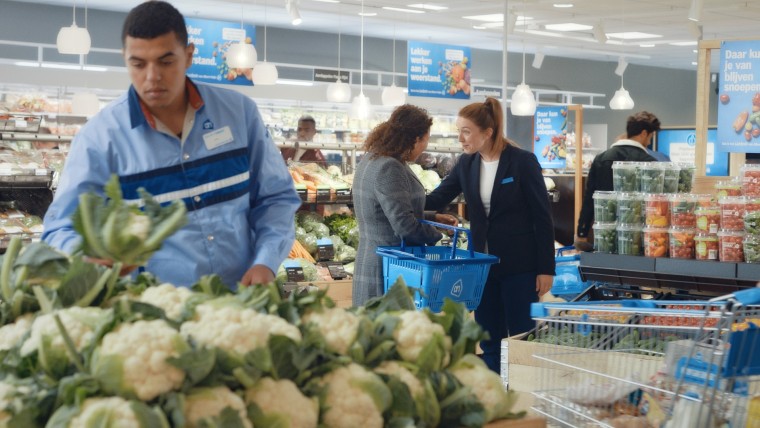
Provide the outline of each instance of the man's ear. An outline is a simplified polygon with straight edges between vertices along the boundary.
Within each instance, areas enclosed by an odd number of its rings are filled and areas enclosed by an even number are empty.
[[[194,44],[193,43],[189,43],[186,48],[186,53],[185,51],[187,61],[186,64],[186,69],[190,69],[189,68],[192,64],[192,58],[194,54],[195,48]]]

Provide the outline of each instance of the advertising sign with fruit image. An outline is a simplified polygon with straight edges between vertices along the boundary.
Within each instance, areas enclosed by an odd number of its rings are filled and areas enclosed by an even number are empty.
[[[719,97],[718,112],[718,149],[727,152],[752,153],[760,153],[760,41],[727,41],[721,43],[720,62],[720,80],[718,90]]]
[[[462,99],[469,99],[471,94],[471,61],[470,48],[466,47],[434,44],[430,43],[410,41],[408,45],[408,92],[410,96],[432,97]]]
[[[242,28],[239,23],[201,19],[185,18],[188,35],[188,42],[194,44],[195,48],[191,66],[187,72],[187,77],[199,82],[253,86],[251,74],[253,69],[243,69],[231,68],[227,65],[226,58],[227,52],[230,46],[243,40],[247,43],[255,44],[255,26],[246,24]]]
[[[534,126],[534,153],[538,159],[542,168],[560,169],[564,169],[566,165],[567,150],[566,143],[567,121],[567,108],[560,106],[538,106],[536,112]]]

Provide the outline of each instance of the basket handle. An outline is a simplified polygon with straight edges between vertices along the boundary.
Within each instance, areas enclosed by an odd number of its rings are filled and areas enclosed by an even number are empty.
[[[435,227],[452,230],[455,232],[455,238],[452,244],[451,258],[452,260],[456,258],[456,251],[457,247],[456,245],[459,238],[459,232],[464,232],[467,238],[467,249],[471,258],[474,258],[474,251],[472,247],[471,233],[469,229],[426,220],[418,220],[423,224],[427,224]],[[405,248],[405,243],[402,238],[401,245],[402,252]]]
[[[556,253],[558,257],[562,257],[564,251],[568,251],[576,249],[575,248],[575,246],[571,245],[569,246],[565,246],[557,249],[556,252]]]
[[[376,252],[384,256],[390,257],[396,259],[405,260],[409,259],[413,259],[416,257],[412,254],[404,251],[385,248],[377,248]]]

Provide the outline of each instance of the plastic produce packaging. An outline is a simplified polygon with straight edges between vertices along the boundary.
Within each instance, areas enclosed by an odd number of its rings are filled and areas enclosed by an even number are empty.
[[[717,234],[699,234],[694,236],[695,246],[695,258],[698,260],[718,260],[719,250],[719,240]]]
[[[719,260],[726,262],[744,262],[743,245],[743,241],[745,235],[743,231],[722,230],[718,232],[719,244]]]
[[[617,204],[617,213],[618,223],[622,225],[643,225],[643,194],[632,192],[624,192],[618,193]]]
[[[617,219],[617,193],[610,191],[595,191],[593,195],[594,207],[594,220],[598,222],[615,222]]]
[[[672,162],[668,162],[666,163],[661,163],[662,167],[664,171],[663,193],[675,193],[679,192],[680,172],[680,168],[679,164]]]
[[[648,257],[668,257],[669,236],[668,229],[659,227],[648,227],[643,229],[644,251],[644,255]]]
[[[738,181],[733,179],[731,180],[727,180],[719,181],[714,185],[716,192],[716,198],[720,199],[721,197],[732,196],[742,196],[742,184]]]
[[[637,225],[619,225],[617,228],[617,253],[623,255],[633,255],[638,256],[643,255],[642,240],[642,227]]]
[[[744,195],[753,197],[760,196],[760,164],[745,164],[740,171],[742,190]]]
[[[697,201],[696,197],[694,195],[686,194],[675,194],[670,196],[669,200],[670,202],[671,224],[675,227],[688,227],[692,228],[696,227],[696,218],[695,213]]]
[[[745,197],[746,199],[746,205],[745,207],[746,213],[752,213],[750,212],[760,211],[760,196],[755,197],[751,196]]]
[[[669,253],[671,258],[691,259],[695,258],[695,228],[670,228],[669,233]]]
[[[721,229],[726,230],[740,231],[744,230],[744,218],[746,203],[745,197],[737,196],[728,196],[730,197],[719,198],[719,203],[721,215]]]
[[[665,176],[665,170],[663,167],[663,163],[657,162],[644,162],[639,166],[640,174],[640,191],[644,193],[663,193]]]
[[[616,253],[616,244],[617,238],[616,231],[617,223],[594,223],[593,227],[594,235],[594,248],[596,252],[614,254]]]
[[[696,206],[699,207],[717,207],[717,201],[712,194],[697,194],[692,196],[695,198]]]
[[[613,178],[613,190],[620,192],[638,192],[640,188],[640,177],[639,162],[615,161],[612,166]]]
[[[695,165],[685,164],[682,163],[678,165],[680,167],[679,171],[678,192],[683,193],[687,193],[692,192],[695,169],[696,169]]]
[[[760,236],[760,211],[747,212],[744,218],[744,230],[747,235],[756,236]]]
[[[744,251],[745,262],[750,263],[760,263],[760,236],[752,235],[745,235],[743,242],[743,253]]]
[[[661,193],[659,194],[648,194],[644,195],[645,205],[645,223],[647,226],[662,227],[668,227],[670,224],[670,217],[669,196]]]
[[[718,207],[710,208],[712,207],[697,207],[695,210],[696,227],[700,232],[705,233],[713,234],[717,233],[720,228],[720,219],[721,213]]]

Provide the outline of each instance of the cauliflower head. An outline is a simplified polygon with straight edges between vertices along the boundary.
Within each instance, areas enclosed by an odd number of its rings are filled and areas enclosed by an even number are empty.
[[[23,337],[31,328],[33,320],[33,314],[28,314],[19,318],[13,323],[0,327],[0,351],[10,350],[12,348],[16,346]]]
[[[93,358],[93,373],[100,381],[107,392],[120,395],[135,396],[141,400],[148,401],[165,392],[179,389],[185,378],[185,372],[167,362],[168,357],[177,357],[189,348],[177,331],[163,320],[141,321],[131,323],[124,323],[105,335]]]
[[[327,426],[333,428],[382,428],[384,424],[383,413],[390,405],[392,401],[391,392],[379,376],[357,364],[352,363],[346,366],[338,368],[330,372],[321,379],[321,384],[326,387],[321,400],[323,409],[322,422]]]
[[[342,308],[335,307],[333,308],[326,308],[320,312],[311,312],[304,316],[303,323],[312,323],[316,325],[319,331],[324,338],[327,345],[328,349],[342,355],[347,355],[349,348],[355,341],[358,333],[360,321],[360,317]]]
[[[0,427],[6,427],[11,422],[14,413],[20,411],[23,405],[19,395],[27,394],[29,392],[27,387],[21,386],[17,386],[5,381],[0,381]]]
[[[204,419],[218,417],[226,408],[230,408],[237,413],[243,425],[247,428],[253,428],[253,425],[248,418],[245,404],[242,398],[225,386],[221,386],[210,388],[197,388],[190,391],[186,396],[184,411],[187,424],[187,428],[194,428],[199,427]]]
[[[169,283],[165,283],[154,287],[149,287],[140,295],[139,301],[156,306],[164,310],[167,317],[173,320],[179,320],[186,301],[194,294],[189,289],[182,287],[177,287]]]
[[[422,426],[438,426],[440,419],[440,408],[438,400],[432,387],[428,382],[423,383],[404,363],[398,361],[386,360],[373,370],[377,373],[397,377],[402,383],[406,385],[413,400],[417,419],[419,420]],[[404,399],[394,395],[394,400]]]
[[[212,301],[197,306],[195,320],[184,322],[179,330],[184,338],[191,338],[202,346],[211,347],[218,347],[235,355],[242,356],[255,349],[266,346],[270,335],[281,335],[286,336],[297,342],[301,341],[301,334],[297,327],[277,316],[259,313],[254,310],[229,305],[225,306],[214,305]]]
[[[95,307],[71,307],[56,311],[60,318],[62,323],[73,342],[77,351],[82,351],[86,346],[90,345],[95,337],[95,329],[105,316],[105,310]],[[31,335],[22,346],[21,355],[28,355],[40,349],[43,341],[49,341],[52,349],[65,353],[64,340],[55,322],[53,312],[39,316],[35,319],[32,325]]]
[[[419,379],[408,369],[397,361],[387,360],[374,369],[376,373],[399,377],[398,378],[409,388],[412,397],[417,397],[424,392],[423,386]]]
[[[467,354],[448,369],[460,382],[471,390],[483,405],[486,411],[486,422],[503,417],[509,414],[515,402],[516,398],[512,391],[509,392],[504,388],[501,377],[496,373],[490,370],[480,358],[473,354]]]
[[[317,428],[319,416],[319,405],[318,400],[304,396],[294,382],[287,379],[275,380],[267,377],[261,379],[251,388],[246,391],[245,398],[247,403],[257,405],[259,412],[251,418],[255,426],[286,426],[292,428]]]
[[[156,409],[152,409],[143,403],[126,400],[120,397],[97,397],[86,399],[82,405],[78,414],[70,419],[67,428],[91,428],[95,426],[113,428],[150,428],[163,426],[164,416]]]
[[[448,365],[452,343],[451,338],[445,334],[444,328],[430,320],[426,313],[421,311],[404,311],[398,314],[400,321],[393,333],[393,337],[396,343],[398,352],[403,360],[417,364],[422,356],[430,361],[431,368],[437,369]]]

